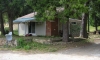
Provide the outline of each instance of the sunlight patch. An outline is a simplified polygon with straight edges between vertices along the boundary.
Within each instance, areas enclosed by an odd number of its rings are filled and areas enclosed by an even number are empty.
[[[1,32],[0,30],[0,34],[1,36]]]

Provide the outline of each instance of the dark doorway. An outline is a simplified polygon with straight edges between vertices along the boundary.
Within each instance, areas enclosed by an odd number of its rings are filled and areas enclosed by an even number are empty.
[[[35,22],[29,22],[29,26],[28,24],[29,28],[29,33],[35,33]]]

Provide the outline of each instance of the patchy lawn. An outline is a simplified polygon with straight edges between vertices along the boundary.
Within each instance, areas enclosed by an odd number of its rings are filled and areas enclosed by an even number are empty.
[[[94,32],[95,31],[95,27],[91,26],[89,26],[90,30],[90,32]],[[100,26],[99,25],[98,30],[100,30]]]
[[[16,39],[20,39],[19,40],[20,45],[16,47],[12,47],[8,46],[10,47],[2,46],[1,45],[0,50],[11,50],[18,51],[31,52],[37,53],[40,52],[54,52],[66,49],[75,48],[76,47],[85,46],[91,44],[89,41],[89,40],[79,38],[75,38],[75,40],[70,42],[66,42],[68,43],[60,41],[58,42],[54,42],[51,44],[44,44],[32,41],[26,41],[23,39],[29,39],[27,40],[34,38],[39,38],[40,40],[43,39],[47,39],[48,37],[21,37],[15,36],[12,38]],[[5,39],[5,37],[3,36],[0,37]],[[50,38],[51,37],[49,37],[49,38]]]

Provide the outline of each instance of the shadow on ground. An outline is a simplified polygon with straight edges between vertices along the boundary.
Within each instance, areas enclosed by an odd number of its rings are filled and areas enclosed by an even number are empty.
[[[95,42],[89,45],[84,46],[70,49],[60,52],[63,54],[74,55],[76,55],[85,56],[83,55],[88,56],[95,56],[100,57],[100,40],[96,40]]]

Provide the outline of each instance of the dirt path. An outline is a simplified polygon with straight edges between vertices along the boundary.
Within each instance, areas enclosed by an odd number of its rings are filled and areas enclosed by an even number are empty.
[[[0,51],[0,60],[100,60],[100,42],[98,39],[96,42],[88,46],[80,47],[67,50],[65,50],[53,53],[49,53],[39,54],[30,54],[18,52],[10,51]]]
[[[0,53],[0,60],[100,60],[100,57],[98,56],[89,56],[85,55],[71,54],[65,54],[57,53],[53,53],[39,54],[26,54],[16,53],[8,52],[10,53],[6,52],[8,53]]]

